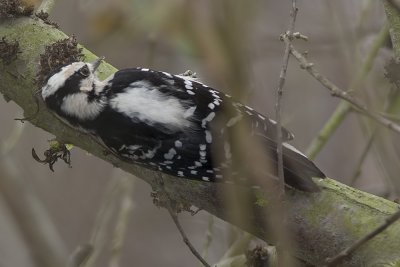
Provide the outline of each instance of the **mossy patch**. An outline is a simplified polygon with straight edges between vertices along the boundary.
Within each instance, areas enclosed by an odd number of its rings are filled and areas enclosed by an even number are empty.
[[[4,37],[2,37],[0,41],[0,59],[3,63],[7,65],[9,64],[17,58],[18,53],[20,53],[19,43],[16,41],[10,41],[8,40]]]

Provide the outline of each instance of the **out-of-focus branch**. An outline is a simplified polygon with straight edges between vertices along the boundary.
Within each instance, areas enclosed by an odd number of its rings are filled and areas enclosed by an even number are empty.
[[[351,109],[351,104],[345,101],[341,101],[334,112],[325,124],[318,134],[318,136],[313,140],[308,148],[306,154],[310,157],[308,158],[314,159],[324,146],[327,142],[331,136],[341,124]],[[359,90],[362,84],[362,83],[372,67],[379,50],[383,45],[388,35],[388,24],[386,24],[379,33],[375,39],[373,44],[360,68],[358,70],[353,81],[351,83],[348,89],[349,92],[353,92]]]
[[[275,113],[277,124],[277,165],[279,184],[279,191],[277,195],[277,200],[274,204],[275,208],[275,213],[274,215],[281,223],[274,226],[278,234],[278,253],[279,257],[278,261],[280,266],[293,266],[291,259],[288,255],[292,250],[292,248],[288,233],[286,230],[286,216],[284,206],[285,186],[283,161],[282,128],[282,123],[281,119],[283,90],[286,79],[286,75],[289,61],[291,41],[293,37],[298,9],[296,5],[296,0],[292,0],[292,5],[290,13],[290,21],[288,29],[283,35],[282,38],[286,38],[285,48],[282,60],[282,66],[280,72],[276,100]]]
[[[400,57],[400,11],[398,8],[397,10],[397,5],[393,5],[393,2],[399,2],[397,1],[382,0],[384,7],[387,19],[388,19],[390,28],[390,36],[392,41],[394,53],[396,57]]]
[[[38,8],[38,12],[43,12],[50,13],[53,8],[55,4],[56,0],[42,0],[42,1],[39,7]]]
[[[290,15],[291,17],[289,28],[285,34],[283,34],[281,38],[285,38],[288,42],[285,42],[285,49],[282,61],[283,61],[279,77],[279,81],[277,90],[276,107],[277,134],[277,145],[278,167],[278,178],[279,178],[281,194],[283,195],[285,191],[285,187],[283,166],[282,145],[282,133],[281,110],[282,109],[281,105],[283,93],[283,89],[286,79],[286,74],[287,72],[290,53],[290,47],[293,36],[298,9],[296,6],[296,0],[292,0],[292,7]]]
[[[134,181],[129,177],[120,177],[121,189],[121,195],[118,214],[116,220],[111,247],[111,256],[110,260],[109,267],[120,267],[120,260],[122,252],[125,238],[126,240],[129,218],[133,209],[132,193],[133,191]]]
[[[25,184],[18,169],[13,159],[10,158],[9,154],[20,140],[25,125],[17,121],[15,126],[12,130],[9,136],[4,142],[0,142],[0,194],[11,212],[22,237],[29,246],[30,253],[33,261],[36,266],[50,267],[57,266],[66,260],[66,250],[65,245],[52,221],[43,205],[29,186]]]
[[[356,98],[349,93],[341,89],[332,82],[326,77],[321,74],[314,66],[314,64],[309,62],[302,54],[295,49],[293,45],[290,45],[291,54],[299,61],[301,68],[305,69],[312,76],[331,92],[331,95],[340,98],[344,100],[348,103],[357,111],[369,117],[384,126],[391,130],[395,131],[396,133],[400,134],[400,125],[392,121],[387,119],[376,112],[370,111],[366,105],[362,103]],[[290,42],[286,37],[285,42]]]
[[[64,243],[49,216],[45,208],[29,186],[25,184],[17,167],[14,160],[3,156],[0,160],[0,194],[5,201],[15,220],[15,225],[20,231],[30,253],[35,266],[45,267],[64,266],[67,259],[67,250]]]
[[[323,192],[312,194],[286,189],[286,214],[291,236],[296,244],[296,256],[313,266],[322,266],[326,258],[331,257],[377,227],[388,215],[397,211],[397,205],[389,201],[351,188],[327,178],[321,181],[316,180]],[[270,203],[268,195],[253,190],[226,184],[216,184],[193,181],[163,175],[164,188],[175,201],[192,204],[248,231],[273,245],[272,235],[264,220],[268,216]],[[37,90],[34,79],[39,67],[37,63],[39,56],[44,50],[44,46],[67,37],[64,33],[39,21],[28,18],[21,18],[3,23],[0,27],[0,35],[19,42],[21,52],[16,60],[9,65],[0,64],[0,92],[23,108],[26,115],[32,115],[36,110],[36,104],[32,97],[32,91]],[[72,143],[98,157],[142,179],[158,190],[157,173],[132,164],[125,163],[111,155],[105,155],[102,147],[88,136],[66,126],[56,119],[41,103],[39,112],[31,123],[57,136],[58,139]],[[368,242],[349,258],[344,261],[345,266],[361,266],[382,263],[400,261],[398,250],[400,246],[400,225],[395,224]],[[233,217],[234,211],[225,207],[223,192],[230,195],[233,191],[238,199],[250,199],[250,203],[260,203],[247,208],[252,211],[245,219]],[[101,78],[107,76],[117,70],[108,64],[102,64],[99,70]],[[88,61],[96,58],[93,54],[84,49]]]

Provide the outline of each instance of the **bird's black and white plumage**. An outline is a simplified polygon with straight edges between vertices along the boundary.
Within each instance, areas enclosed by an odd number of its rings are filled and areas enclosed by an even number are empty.
[[[101,61],[100,59],[92,63],[75,62],[61,68],[49,77],[42,89],[42,96],[48,108],[69,125],[94,136],[114,154],[125,160],[175,176],[204,181],[219,182],[246,180],[237,170],[232,155],[233,145],[228,133],[245,122],[250,130],[247,137],[257,141],[265,149],[267,164],[273,167],[265,179],[276,176],[277,148],[277,131],[276,122],[258,113],[251,108],[235,101],[229,96],[188,77],[142,68],[135,68],[120,70],[103,81],[98,80],[95,72]],[[311,177],[325,178],[325,176],[314,164],[296,149],[286,142],[294,138],[286,129],[282,129],[283,137],[283,155],[285,182],[292,187],[305,191],[319,191]],[[215,147],[223,151],[216,151],[220,156],[215,160]]]

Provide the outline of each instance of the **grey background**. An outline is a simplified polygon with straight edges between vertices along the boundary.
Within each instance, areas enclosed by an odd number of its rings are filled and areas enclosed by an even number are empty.
[[[50,17],[60,25],[60,29],[69,35],[74,33],[80,43],[118,68],[145,66],[174,73],[181,73],[188,69],[195,71],[203,82],[222,91],[231,92],[227,78],[214,72],[200,52],[196,53],[182,37],[185,25],[170,22],[184,13],[206,29],[213,16],[219,16],[214,1],[196,1],[194,9],[185,9],[186,3],[194,1],[85,0],[58,0]],[[108,184],[111,178],[123,174],[108,164],[75,147],[72,152],[72,169],[61,163],[56,164],[54,173],[32,159],[30,151],[33,146],[39,153],[47,148],[47,140],[54,137],[26,122],[22,135],[8,156],[17,167],[20,176],[28,187],[36,193],[49,213],[70,253],[79,245],[87,243]],[[365,56],[369,43],[385,22],[385,16],[380,1],[336,1],[304,0],[298,2],[300,10],[295,28],[310,38],[308,42],[296,41],[295,45],[300,51],[309,50],[310,58],[319,70],[343,88],[347,88]],[[240,43],[244,65],[238,67],[247,71],[246,88],[239,88],[244,92],[246,102],[263,114],[274,117],[275,94],[284,48],[278,37],[287,27],[289,21],[290,1],[261,1],[257,0],[247,9],[245,1],[231,1],[230,6],[239,6],[238,18],[243,29],[230,29],[233,39]],[[133,177],[134,181],[133,203],[134,209],[131,215],[122,256],[121,266],[198,266],[198,262],[191,254],[182,241],[167,212],[154,206],[150,196],[151,188],[139,179]],[[299,67],[296,61],[291,59],[285,88],[283,113],[284,125],[296,135],[293,145],[304,151],[334,110],[338,102],[317,82]],[[316,164],[330,177],[346,183],[350,178],[365,143],[366,134],[360,126],[359,116],[351,113],[315,160]],[[0,196],[0,266],[32,266],[28,247],[24,242],[6,205]],[[384,177],[396,179],[392,174],[398,172],[398,157],[378,164],[377,156],[372,153],[368,157],[356,186],[367,191],[393,198],[396,194],[387,195],[387,187]],[[209,217],[204,211],[193,217],[185,213],[179,218],[195,246],[202,250]],[[387,85],[382,85],[384,62],[391,52],[382,50],[371,74],[363,85],[365,92],[358,96],[374,104],[376,90],[384,91]],[[212,244],[209,255],[209,262],[216,262],[226,250],[232,237],[232,229],[225,223],[216,219]],[[0,141],[5,142],[14,128],[21,126],[12,119],[22,116],[20,108],[0,98]],[[105,254],[96,266],[108,266]],[[362,11],[369,7],[366,18],[361,21]],[[225,19],[221,8],[220,19]]]

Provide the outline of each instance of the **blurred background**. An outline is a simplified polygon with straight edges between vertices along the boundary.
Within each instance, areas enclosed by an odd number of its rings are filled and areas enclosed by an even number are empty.
[[[50,15],[51,20],[58,23],[62,31],[69,35],[75,34],[79,43],[118,68],[142,66],[174,73],[182,73],[189,69],[195,72],[202,82],[240,98],[261,113],[275,118],[276,92],[284,47],[278,36],[288,28],[291,1],[257,0],[205,0],[201,1],[177,0],[58,0]],[[90,242],[93,231],[99,227],[98,215],[104,205],[114,207],[107,229],[113,233],[120,202],[110,203],[113,194],[132,196],[124,199],[128,223],[119,266],[200,266],[197,260],[188,250],[166,210],[157,208],[152,202],[150,186],[139,179],[132,177],[77,148],[72,149],[72,169],[60,162],[56,163],[54,173],[31,157],[32,146],[39,153],[48,148],[48,141],[54,137],[28,123],[22,124],[12,120],[22,116],[21,109],[14,104],[0,99],[0,136],[3,172],[17,178],[48,214],[68,253],[72,253],[78,246]],[[298,0],[299,13],[295,29],[310,38],[308,42],[297,40],[294,45],[301,52],[308,51],[308,57],[318,70],[343,89],[350,89],[373,110],[394,114],[400,106],[396,105],[397,93],[384,77],[385,67],[392,55],[384,26],[386,18],[380,1],[366,0],[342,0],[338,1]],[[392,140],[395,136],[356,113],[349,111],[323,147],[314,151],[316,164],[331,178],[389,199],[397,198],[400,189],[399,168],[399,148]],[[291,58],[284,91],[283,125],[296,135],[292,144],[301,150],[310,152],[310,145],[330,118],[340,102],[303,70],[299,68],[297,61]],[[179,217],[189,237],[199,251],[209,250],[205,258],[211,263],[217,262],[241,232],[202,211],[195,216],[184,213]],[[27,244],[18,228],[18,217],[0,196],[0,266],[34,266]],[[111,266],[107,260],[111,252],[107,247],[94,266]],[[211,241],[206,235],[211,231]],[[18,192],[12,194],[18,198]]]

